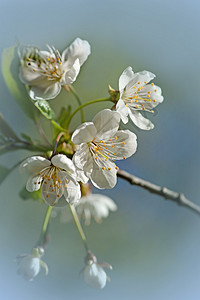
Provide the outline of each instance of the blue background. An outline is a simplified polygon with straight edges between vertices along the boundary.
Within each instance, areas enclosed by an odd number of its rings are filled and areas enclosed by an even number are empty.
[[[200,142],[199,143],[200,115],[199,75],[200,63],[199,17],[200,9],[199,1],[192,0],[144,1],[113,0],[103,1],[82,0],[72,1],[25,1],[1,0],[0,19],[1,51],[19,41],[24,44],[32,44],[44,47],[46,43],[52,44],[61,50],[67,46],[77,37],[88,40],[92,47],[92,54],[84,65],[74,86],[78,91],[84,101],[106,96],[108,83],[117,89],[119,76],[129,64],[136,71],[149,70],[157,75],[155,83],[162,87],[165,100],[157,109],[158,114],[150,117],[156,128],[150,132],[137,130],[132,124],[128,127],[138,135],[138,151],[133,157],[119,165],[134,174],[163,186],[182,192],[190,199],[199,204]],[[200,278],[200,218],[190,211],[162,198],[120,180],[112,191],[102,191],[116,201],[119,209],[100,225],[94,223],[85,230],[91,248],[100,261],[107,261],[113,265],[113,271],[108,271],[111,281],[104,290],[97,291],[86,286],[78,274],[83,265],[84,250],[76,230],[72,224],[61,224],[58,218],[51,221],[51,240],[44,258],[49,267],[49,274],[46,278],[42,273],[32,283],[24,281],[16,273],[15,257],[20,253],[29,252],[38,237],[46,207],[31,201],[23,202],[18,195],[27,178],[19,176],[19,171],[15,170],[1,185],[0,234],[1,241],[0,254],[1,259],[0,278],[0,299],[39,299],[104,299],[171,300],[198,300],[200,296],[199,286]],[[38,137],[33,124],[24,114],[13,98],[0,75],[1,91],[0,110],[17,133],[23,132]],[[9,166],[31,154],[24,150],[6,154],[0,158],[0,165]],[[60,101],[64,106],[75,101],[63,91],[57,99],[50,102],[56,107]],[[87,120],[91,120],[95,113],[104,106],[99,104],[87,110]]]

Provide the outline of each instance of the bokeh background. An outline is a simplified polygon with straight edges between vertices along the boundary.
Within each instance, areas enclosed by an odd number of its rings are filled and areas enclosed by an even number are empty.
[[[48,43],[62,50],[77,37],[88,40],[92,48],[92,54],[84,65],[74,86],[84,101],[107,96],[108,83],[117,89],[119,76],[129,64],[136,71],[149,70],[157,75],[155,83],[162,87],[165,100],[157,109],[158,113],[150,117],[156,128],[150,132],[137,130],[132,124],[128,127],[138,135],[138,152],[132,157],[119,166],[136,175],[161,185],[184,193],[190,199],[200,205],[200,187],[199,183],[200,165],[200,144],[199,140],[200,120],[200,95],[199,91],[200,47],[199,31],[200,27],[200,6],[197,0],[150,0],[106,0],[97,1],[87,0],[29,1],[0,0],[0,51],[19,41],[24,44],[31,44],[43,47]],[[200,219],[198,215],[137,187],[133,187],[119,179],[116,187],[112,190],[101,191],[115,200],[118,206],[118,211],[114,213],[100,225],[94,223],[85,230],[91,248],[100,261],[107,261],[113,265],[113,271],[107,271],[112,280],[103,291],[95,290],[88,287],[79,277],[79,271],[83,266],[84,250],[75,227],[71,224],[61,224],[58,218],[51,220],[51,239],[44,260],[48,265],[50,273],[47,277],[42,273],[32,282],[27,282],[17,275],[15,257],[21,253],[28,253],[38,238],[46,209],[45,205],[21,200],[18,194],[25,183],[26,178],[21,176],[17,169],[1,184],[0,235],[1,244],[0,249],[0,300],[49,299],[102,299],[173,300],[198,300],[200,295]],[[1,89],[0,110],[18,135],[22,132],[38,137],[33,123],[26,117],[5,85],[2,75],[0,75]],[[24,150],[5,154],[0,157],[0,164],[9,167],[31,154]],[[50,102],[54,107],[71,103],[75,108],[74,98],[63,91],[57,99]],[[96,112],[109,104],[97,105],[87,109],[87,119],[91,120]]]

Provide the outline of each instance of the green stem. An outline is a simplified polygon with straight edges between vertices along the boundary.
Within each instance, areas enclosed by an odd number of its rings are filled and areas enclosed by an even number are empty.
[[[52,206],[48,206],[45,216],[41,232],[41,236],[42,238],[45,237],[47,230],[48,225],[51,214],[52,208]]]
[[[97,103],[99,102],[112,101],[110,97],[106,98],[102,98],[93,100],[85,103],[78,107],[71,115],[68,120],[67,125],[66,123],[66,128],[68,128],[71,121],[75,114],[80,110],[86,106],[87,106],[91,104]]]
[[[55,128],[56,128],[61,131],[63,131],[68,133],[68,130],[65,129],[59,125],[56,121],[52,120],[51,121],[51,122]]]
[[[84,246],[86,250],[87,253],[89,249],[87,244],[86,237],[84,233],[81,225],[77,214],[74,206],[69,203],[70,204],[68,204],[72,215],[76,226],[83,242]]]
[[[69,88],[72,93],[76,99],[78,103],[79,107],[80,105],[81,107],[82,103],[76,91],[73,87],[74,86],[69,85]],[[85,117],[83,108],[81,108],[80,110],[81,116],[81,120],[83,124],[85,121]]]

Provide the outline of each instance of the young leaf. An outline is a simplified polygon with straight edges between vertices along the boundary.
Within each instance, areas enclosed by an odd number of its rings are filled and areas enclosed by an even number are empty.
[[[0,114],[0,132],[3,136],[11,138],[15,140],[15,141],[19,141],[19,138],[18,137],[12,129],[8,124],[1,113]]]
[[[19,68],[20,64],[19,59],[17,53],[17,47],[16,45],[9,48],[5,49],[4,50],[2,56],[2,72],[6,83],[13,96],[14,96],[20,106],[27,115],[29,117],[33,119],[34,119],[34,116],[37,112],[31,100],[28,95],[27,91],[24,84],[22,84],[19,78]]]
[[[35,201],[43,199],[41,197],[41,195],[40,190],[32,192],[27,191],[26,188],[27,187],[23,187],[19,193],[19,195],[23,200],[27,200],[31,199]]]

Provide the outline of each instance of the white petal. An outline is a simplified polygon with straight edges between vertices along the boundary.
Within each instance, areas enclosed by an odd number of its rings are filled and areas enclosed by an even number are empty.
[[[62,196],[64,192],[64,189],[62,184],[58,185],[55,185],[53,180],[51,179],[47,180],[44,180],[42,184],[41,191],[41,196],[45,201],[48,205],[53,206],[57,203]],[[58,180],[62,181],[62,172],[58,172]],[[66,171],[65,173],[67,174]]]
[[[101,267],[97,264],[93,263],[92,265],[87,265],[84,269],[84,279],[87,284],[95,288],[100,289],[104,288],[106,284],[107,278],[107,276],[105,272],[102,267]]]
[[[25,171],[26,172],[30,174],[34,174],[39,172],[43,169],[49,166],[50,166],[51,162],[45,158],[40,156],[33,156],[29,158],[28,158],[23,162],[21,163],[20,167],[20,171],[23,172]]]
[[[134,86],[139,87],[143,86],[150,81],[155,78],[155,75],[152,73],[148,71],[143,71],[141,72],[135,73],[133,79],[127,84],[126,89],[127,90],[128,90]]]
[[[92,139],[96,136],[97,131],[93,123],[91,122],[86,122],[82,124],[74,131],[74,132],[71,139],[74,144],[77,144],[86,143],[93,140]]]
[[[42,179],[40,176],[36,175],[35,177],[35,175],[30,177],[29,178],[27,182],[26,187],[27,191],[31,192],[39,190],[41,185]]]
[[[23,278],[27,280],[32,281],[34,277],[36,277],[40,271],[40,259],[32,256],[33,255],[28,255],[21,259],[19,266],[18,272]]]
[[[52,81],[47,79],[46,80],[37,85],[32,85],[30,88],[29,92],[29,96],[34,100],[47,100],[55,98],[60,92],[61,90],[61,86],[60,82],[57,82],[53,80]]]
[[[130,117],[134,124],[141,129],[146,130],[150,130],[154,128],[154,126],[152,122],[146,118],[143,117],[142,114],[137,111],[133,110],[130,109],[129,114]]]
[[[76,175],[77,181],[80,181],[85,184],[88,182],[89,178],[85,175],[84,171],[79,169],[76,167]]]
[[[122,122],[125,124],[128,122],[128,111],[129,113],[128,107],[127,107],[122,99],[120,99],[117,103],[116,107],[116,111],[120,114]]]
[[[108,109],[105,109],[96,114],[96,115],[93,120],[93,122],[97,130],[96,138],[100,140],[101,139],[108,139],[108,138],[116,133],[119,127],[120,119],[120,114],[117,112],[112,111]]]
[[[62,78],[60,82],[62,86],[63,85],[68,85],[73,83],[76,79],[80,71],[80,66],[81,66],[78,58],[77,58],[72,66],[69,66],[68,62],[64,63],[63,65],[63,69],[67,70],[65,72],[65,73]]]
[[[133,79],[134,75],[134,73],[131,67],[130,66],[126,68],[121,75],[119,79],[119,90],[120,92],[125,88],[129,81]]]
[[[66,155],[60,154],[56,154],[58,155],[53,156],[51,159],[52,164],[57,167],[65,170],[71,173],[71,174],[75,175],[75,167],[71,159],[69,159]]]
[[[117,178],[116,174],[117,172],[115,164],[109,160],[105,162],[106,161],[93,160],[93,168],[90,178],[94,186],[100,189],[109,189],[113,188],[116,184],[117,182]],[[105,166],[105,169],[101,169],[104,168]]]
[[[72,66],[74,62],[78,57],[80,64],[81,66],[87,59],[91,52],[91,48],[88,42],[79,38],[76,38],[72,44],[66,49],[63,51],[62,56],[62,60],[65,61],[67,60]]]
[[[80,199],[81,195],[80,185],[69,175],[67,174],[64,179],[64,180],[68,180],[67,186],[68,187],[64,188],[64,196],[67,202],[70,202],[68,203],[72,204],[76,202]]]
[[[112,144],[110,143],[106,143],[106,145],[108,152],[112,154],[114,151],[115,155],[112,156],[114,157],[118,160],[124,159],[129,157],[135,153],[137,148],[137,136],[132,132],[128,130],[121,130],[116,133],[116,134],[112,139]]]
[[[24,62],[20,68],[19,73],[19,77],[21,81],[25,84],[26,84],[30,85],[32,81],[36,81],[35,80],[41,79],[41,77],[40,73],[32,71],[33,70],[28,67],[27,67],[25,63]]]
[[[80,170],[84,171],[86,177],[87,177],[91,174],[93,166],[93,158],[89,150],[89,148],[87,144],[86,143],[82,143],[78,148],[72,159],[76,167]]]

